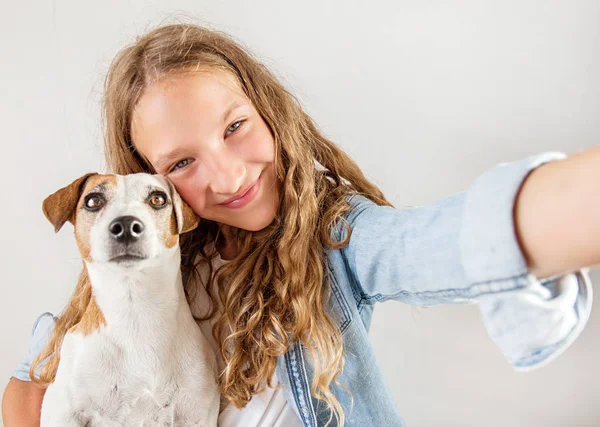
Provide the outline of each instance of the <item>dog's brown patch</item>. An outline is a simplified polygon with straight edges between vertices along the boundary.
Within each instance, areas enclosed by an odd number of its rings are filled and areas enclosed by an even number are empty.
[[[97,216],[82,209],[81,208],[84,202],[84,198],[80,196],[77,206],[75,217],[75,237],[78,248],[83,259],[89,260],[91,249],[89,240],[90,238],[90,232],[97,218]],[[81,191],[81,195],[87,194],[92,188],[99,186],[103,186],[108,189],[116,187],[117,181],[117,177],[114,175],[93,175],[86,182],[83,191]]]
[[[179,236],[175,210],[173,206],[170,217],[169,225],[166,230],[161,230],[163,235],[163,239],[167,248],[171,248],[177,244],[179,240]]]
[[[181,234],[185,233],[194,229],[198,226],[199,222],[199,218],[190,206],[181,199],[181,210],[183,221]]]
[[[174,187],[171,185],[172,197],[172,209],[168,227],[159,227],[164,243],[167,248],[171,248],[179,242],[179,227],[177,215],[177,209],[181,209],[181,216],[183,221],[181,234],[194,229],[198,226],[199,218],[188,204],[183,201],[178,195],[174,196]]]
[[[89,231],[94,222],[87,218],[78,222],[83,226],[75,228],[75,237],[77,245],[81,255],[82,259],[89,260],[91,249],[89,241]]]
[[[117,176],[110,174],[97,174],[88,178],[83,189],[82,193],[86,192],[97,186],[116,187],[117,181]]]

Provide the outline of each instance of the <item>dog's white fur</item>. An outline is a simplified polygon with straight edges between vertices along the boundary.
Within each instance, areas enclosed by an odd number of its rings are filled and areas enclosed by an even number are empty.
[[[41,427],[96,426],[196,426],[209,427],[216,426],[219,408],[219,391],[217,383],[215,358],[206,339],[193,318],[184,294],[180,269],[180,251],[178,243],[168,249],[159,231],[168,225],[170,216],[148,206],[148,189],[162,189],[175,211],[181,232],[181,202],[172,186],[161,176],[138,174],[116,177],[116,185],[111,190],[105,207],[88,222],[90,255],[86,262],[95,300],[106,322],[88,335],[76,331],[67,333],[62,346],[60,361],[55,380],[47,389],[42,406]],[[119,263],[110,260],[116,249],[108,231],[111,220],[124,215],[136,216],[144,225],[143,238],[136,250],[142,251],[146,259]]]

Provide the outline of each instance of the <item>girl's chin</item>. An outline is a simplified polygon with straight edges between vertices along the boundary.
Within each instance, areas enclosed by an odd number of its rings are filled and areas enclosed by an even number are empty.
[[[264,220],[244,221],[242,224],[241,221],[238,225],[234,225],[234,227],[253,232],[259,231],[264,229],[270,225],[274,219],[274,215],[273,217],[262,219]]]

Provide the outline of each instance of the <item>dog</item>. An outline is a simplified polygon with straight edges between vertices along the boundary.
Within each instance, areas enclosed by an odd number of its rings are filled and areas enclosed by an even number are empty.
[[[179,235],[196,227],[199,220],[188,205],[182,201],[170,181],[158,175],[143,174],[121,175],[87,174],[46,198],[43,203],[43,212],[58,232],[66,221],[73,223],[77,243],[92,290],[92,296],[79,323],[67,331],[63,341],[55,379],[48,387],[43,400],[41,412],[41,427],[100,426],[183,426],[212,427],[217,425],[220,398],[215,357],[192,315],[185,296],[180,269]]]

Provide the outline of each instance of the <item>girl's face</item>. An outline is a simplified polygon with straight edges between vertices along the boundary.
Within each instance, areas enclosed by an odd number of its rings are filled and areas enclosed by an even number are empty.
[[[279,186],[274,167],[275,151],[274,139],[269,129],[241,88],[235,77],[225,72],[216,71],[172,76],[155,83],[145,89],[135,108],[132,123],[132,136],[135,147],[151,164],[158,173],[170,179],[182,197],[200,217],[235,227],[253,231],[263,229],[273,221],[279,205]]]

